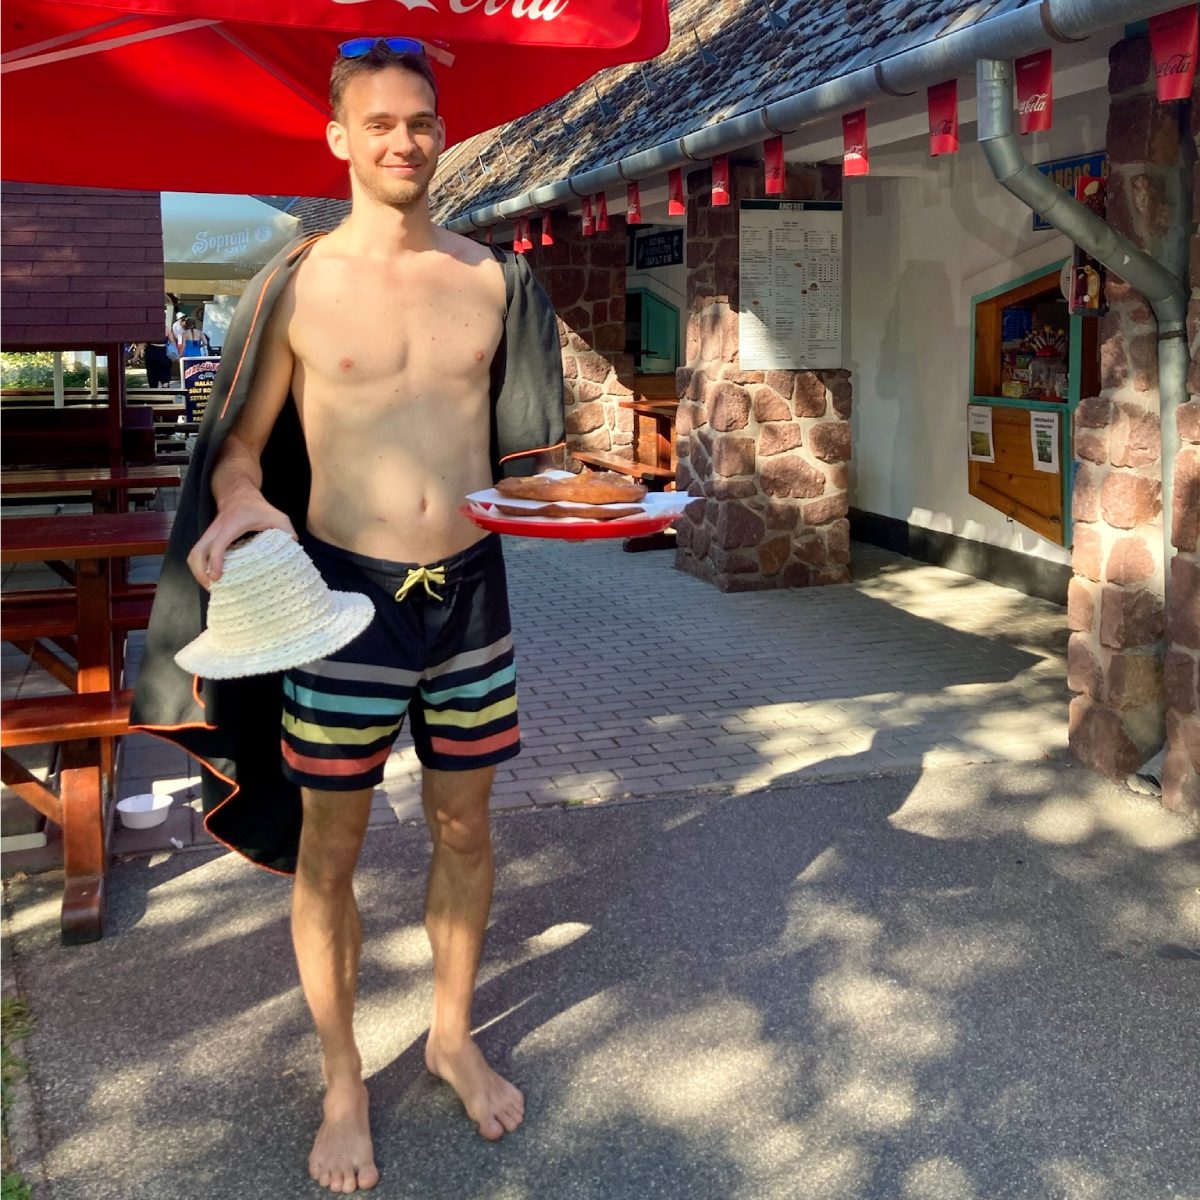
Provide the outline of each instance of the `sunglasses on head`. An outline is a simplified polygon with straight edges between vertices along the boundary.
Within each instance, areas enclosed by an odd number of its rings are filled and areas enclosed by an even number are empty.
[[[377,46],[382,44],[391,52],[398,54],[425,55],[425,46],[420,40],[404,37],[359,37],[341,43],[338,47],[339,56],[351,59],[365,57]]]

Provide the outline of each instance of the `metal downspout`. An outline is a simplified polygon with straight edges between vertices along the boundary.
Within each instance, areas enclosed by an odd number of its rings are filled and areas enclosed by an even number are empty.
[[[1188,293],[1181,279],[1130,242],[1025,161],[1013,130],[1013,67],[1010,61],[980,60],[977,65],[978,141],[997,180],[1014,195],[1145,297],[1157,317],[1161,453],[1164,599],[1168,598],[1172,552],[1171,534],[1176,453],[1178,448],[1177,411],[1185,397],[1189,355],[1186,332]]]

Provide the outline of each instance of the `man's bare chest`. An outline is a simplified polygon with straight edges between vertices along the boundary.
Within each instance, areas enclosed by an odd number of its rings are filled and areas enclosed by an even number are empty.
[[[502,333],[503,315],[491,294],[451,271],[445,279],[421,277],[399,283],[365,279],[352,286],[298,288],[289,325],[289,337],[298,365],[309,375],[355,383],[444,379],[449,384],[486,378]]]

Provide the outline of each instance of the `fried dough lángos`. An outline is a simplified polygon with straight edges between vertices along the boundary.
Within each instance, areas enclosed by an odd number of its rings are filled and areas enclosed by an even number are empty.
[[[642,483],[613,472],[598,472],[584,471],[569,478],[554,478],[543,475],[501,479],[495,487],[505,497],[548,502],[567,502],[589,504],[637,503],[643,499],[647,489]]]

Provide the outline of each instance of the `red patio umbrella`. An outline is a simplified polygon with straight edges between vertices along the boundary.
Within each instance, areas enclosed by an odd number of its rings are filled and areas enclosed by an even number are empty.
[[[346,169],[324,147],[329,69],[339,42],[362,35],[399,35],[423,39],[435,61],[451,143],[520,116],[562,95],[604,67],[654,57],[669,42],[667,0],[255,0],[108,0],[5,0],[1,13],[2,132],[0,177],[14,181],[135,189],[341,196],[347,192]]]

